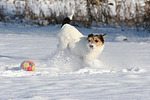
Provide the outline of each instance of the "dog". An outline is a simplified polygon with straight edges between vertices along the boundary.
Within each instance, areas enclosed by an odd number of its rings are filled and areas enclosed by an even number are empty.
[[[69,17],[66,18],[64,20],[60,32],[58,36],[59,43],[58,47],[59,51],[61,51],[66,50],[66,49],[70,51],[70,53],[76,57],[77,58],[83,61],[83,63],[87,63],[91,62],[97,58],[98,58],[99,55],[102,51],[104,47],[104,38],[106,34],[103,35],[99,34],[90,34],[87,36],[85,36],[81,33],[73,26],[69,24],[71,20],[70,20]],[[65,20],[66,19],[68,20]]]

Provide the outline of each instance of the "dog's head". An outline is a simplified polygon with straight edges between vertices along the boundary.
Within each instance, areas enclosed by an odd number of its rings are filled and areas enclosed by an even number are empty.
[[[95,48],[103,46],[104,42],[104,38],[106,34],[103,35],[99,34],[100,35],[96,34],[89,34],[87,40],[87,44],[89,49],[95,49]]]

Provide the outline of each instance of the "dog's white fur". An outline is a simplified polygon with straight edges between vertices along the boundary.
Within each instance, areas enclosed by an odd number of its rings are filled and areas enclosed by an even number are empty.
[[[103,43],[101,46],[97,46],[93,43],[88,43],[87,37],[88,39],[88,37],[81,34],[75,27],[68,24],[65,24],[61,29],[59,34],[58,37],[59,41],[59,45],[58,47],[60,51],[62,51],[66,49],[68,49],[71,53],[71,54],[80,59],[83,60],[84,63],[87,63],[92,61],[96,59],[102,51],[104,46]],[[94,46],[92,47],[94,48],[90,48],[90,45]]]

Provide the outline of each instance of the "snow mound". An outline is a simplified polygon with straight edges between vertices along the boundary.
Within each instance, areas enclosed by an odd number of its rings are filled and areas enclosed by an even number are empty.
[[[94,68],[86,67],[84,68],[83,68],[76,72],[76,73],[81,74],[101,74],[108,73],[106,74],[114,73],[116,72],[111,69],[110,70],[106,69]]]
[[[115,36],[113,40],[114,42],[118,42],[127,41],[128,40],[126,36],[120,35],[119,36]]]
[[[133,67],[130,69],[124,69],[121,71],[125,72],[138,73],[146,72],[145,71],[145,70],[139,67]]]

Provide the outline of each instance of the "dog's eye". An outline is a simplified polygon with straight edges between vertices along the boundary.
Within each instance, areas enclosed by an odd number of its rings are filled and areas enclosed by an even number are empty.
[[[91,42],[91,40],[88,40],[88,42]]]
[[[95,40],[96,43],[100,41],[96,40]]]

